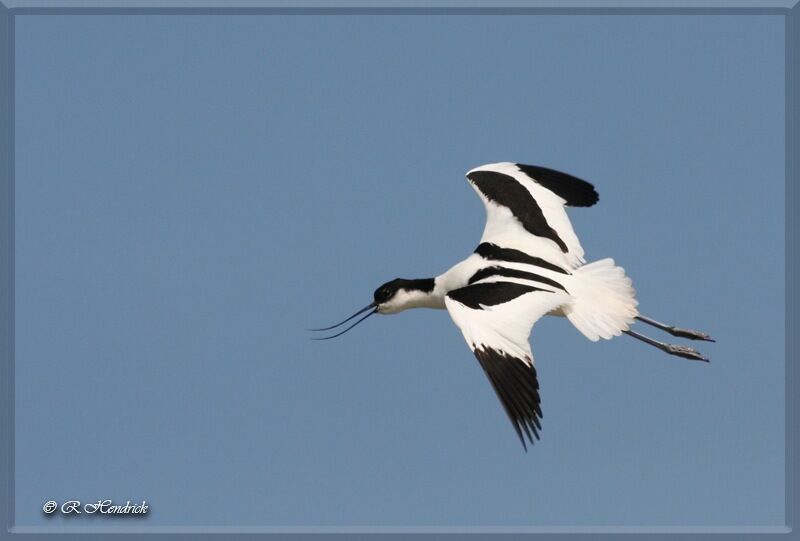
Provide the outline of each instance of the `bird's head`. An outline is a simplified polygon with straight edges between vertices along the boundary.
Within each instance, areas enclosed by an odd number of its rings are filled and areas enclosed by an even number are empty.
[[[410,308],[425,307],[432,306],[431,297],[435,284],[434,279],[424,279],[410,280],[397,278],[383,284],[374,291],[374,304],[378,313],[385,314],[394,314]]]
[[[383,284],[376,289],[373,295],[374,301],[374,305],[378,313],[385,314],[392,314],[397,313],[407,308],[406,304],[411,295],[409,290],[405,289],[403,285],[407,280],[397,278]]]
[[[373,295],[374,300],[368,305],[338,324],[319,329],[310,329],[314,331],[324,331],[336,328],[364,313],[369,312],[344,330],[332,336],[318,339],[327,339],[336,337],[346,332],[368,317],[374,314],[394,314],[410,308],[423,307],[440,307],[441,302],[434,295],[435,279],[418,279],[412,280],[397,278],[378,286]]]

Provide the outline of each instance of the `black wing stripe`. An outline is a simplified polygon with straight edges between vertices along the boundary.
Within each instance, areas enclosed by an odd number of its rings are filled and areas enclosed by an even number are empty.
[[[568,271],[554,264],[537,257],[529,255],[519,250],[508,248],[502,248],[492,243],[481,243],[474,252],[483,258],[489,260],[528,264],[541,267],[556,272],[564,274],[570,274]]]
[[[469,285],[449,292],[447,296],[456,301],[472,309],[481,310],[483,306],[491,306],[508,302],[526,293],[537,291],[554,292],[527,285],[513,282],[493,282]]]
[[[540,420],[542,416],[536,371],[532,365],[528,365],[519,359],[492,348],[481,345],[473,351],[476,357],[484,370],[525,449],[528,447],[522,435],[523,429],[529,441],[533,445],[534,437],[539,440],[539,432],[541,428]]]
[[[567,206],[588,207],[598,202],[599,196],[593,185],[581,179],[565,173],[544,167],[521,164],[516,164],[518,168],[535,182],[564,199]]]
[[[472,284],[480,280],[493,276],[499,276],[523,279],[535,281],[552,286],[565,292],[568,292],[560,283],[548,278],[537,274],[524,271],[497,266],[482,268],[474,274],[468,279],[468,284]]]
[[[540,207],[528,190],[517,180],[511,176],[491,171],[473,171],[466,176],[488,200],[508,208],[527,231],[533,235],[549,239],[556,243],[563,253],[567,253],[568,249],[565,243],[548,223]]]

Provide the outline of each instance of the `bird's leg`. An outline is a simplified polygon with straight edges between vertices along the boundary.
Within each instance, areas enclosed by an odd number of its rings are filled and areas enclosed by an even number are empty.
[[[693,348],[687,346],[664,343],[630,330],[625,330],[624,333],[632,337],[658,348],[667,353],[688,359],[700,361],[709,362],[709,359],[702,356],[702,354]]]
[[[640,315],[635,318],[642,322],[660,329],[667,332],[673,336],[685,338],[693,340],[700,340],[714,342],[716,341],[707,334],[702,332],[693,330],[680,328],[673,326],[661,323],[650,318]]]

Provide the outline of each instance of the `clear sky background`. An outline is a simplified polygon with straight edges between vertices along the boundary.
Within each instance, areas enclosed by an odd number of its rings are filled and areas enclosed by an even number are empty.
[[[152,512],[136,526],[778,525],[784,523],[784,24],[780,16],[296,16],[19,16],[16,25],[16,525],[127,526],[130,522],[44,517],[40,510],[45,500],[148,500]],[[336,322],[370,301],[373,289],[388,279],[435,276],[472,252],[481,234],[485,211],[462,175],[477,164],[506,160],[550,166],[588,179],[601,193],[598,206],[569,212],[590,261],[611,255],[633,278],[644,315],[710,332],[719,342],[697,346],[713,360],[708,365],[675,358],[627,337],[591,344],[564,319],[546,318],[535,326],[532,342],[542,389],[544,421],[543,439],[525,454],[478,364],[445,311],[419,311],[373,318],[337,341],[312,342],[304,329]]]

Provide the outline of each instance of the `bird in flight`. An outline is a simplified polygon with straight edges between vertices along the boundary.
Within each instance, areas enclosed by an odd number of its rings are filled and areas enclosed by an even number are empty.
[[[631,330],[630,326],[637,320],[679,337],[694,340],[714,341],[708,334],[661,323],[639,313],[631,280],[611,257],[585,264],[584,252],[568,218],[565,206],[590,207],[599,200],[592,184],[568,174],[544,167],[503,162],[480,166],[468,172],[466,177],[484,204],[487,217],[480,243],[471,255],[435,278],[390,280],[375,290],[373,302],[340,323],[312,331],[328,331],[336,329],[365,312],[364,316],[340,332],[317,340],[326,340],[342,335],[373,314],[394,314],[412,308],[446,309],[482,367],[525,449],[540,435],[542,413],[538,381],[529,339],[533,324],[544,315],[565,316],[588,340],[610,339],[623,333],[672,355],[698,361],[709,362],[695,348],[662,342]]]

